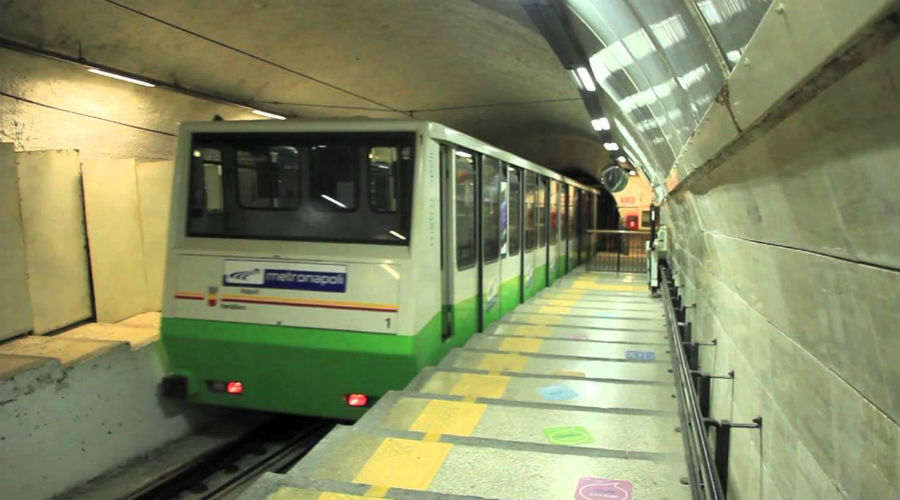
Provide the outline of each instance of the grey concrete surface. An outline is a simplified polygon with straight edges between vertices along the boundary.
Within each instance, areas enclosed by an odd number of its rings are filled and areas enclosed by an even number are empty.
[[[900,283],[900,194],[898,131],[900,127],[900,45],[894,34],[891,42],[859,54],[845,74],[834,74],[826,86],[804,89],[811,97],[762,130],[746,134],[744,141],[729,150],[708,150],[701,162],[716,157],[713,169],[698,170],[689,184],[668,198],[663,209],[670,231],[669,253],[687,302],[698,306],[688,314],[699,340],[718,339],[717,347],[703,349],[701,370],[719,373],[735,370],[735,380],[713,382],[712,416],[742,422],[761,415],[765,422],[761,433],[733,433],[730,469],[730,495],[734,498],[897,498],[900,494]],[[755,111],[738,117],[744,121],[764,104],[777,107],[783,101],[751,103]],[[868,1],[855,16],[876,4]],[[758,46],[773,43],[761,37]]]
[[[132,350],[123,342],[111,343],[113,348],[95,352],[93,356],[64,366],[58,359],[42,357],[44,364],[15,374],[0,384],[0,449],[3,465],[0,469],[0,498],[45,499],[61,493],[139,455],[153,450],[206,424],[220,412],[188,407],[162,398],[157,391],[163,372],[155,343]]]

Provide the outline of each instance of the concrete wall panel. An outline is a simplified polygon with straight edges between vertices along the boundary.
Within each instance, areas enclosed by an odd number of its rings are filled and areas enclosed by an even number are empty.
[[[21,152],[17,154],[21,208],[29,281],[29,290],[33,311],[34,333],[45,333],[91,317],[92,309],[84,224],[79,159],[74,151]]]
[[[825,342],[805,344],[795,338],[797,334],[773,319],[765,305],[755,304],[746,298],[755,296],[736,289],[731,277],[737,265],[715,274],[705,260],[698,259],[679,235],[679,267],[685,274],[685,288],[694,288],[697,316],[694,330],[700,340],[717,339],[717,346],[704,348],[701,368],[717,374],[735,370],[735,381],[714,381],[712,399],[713,417],[745,422],[759,415],[765,419],[761,436],[757,431],[734,431],[731,452],[732,498],[895,498],[900,492],[900,429],[892,416],[873,404],[874,398],[859,391],[864,373],[880,374],[882,386],[871,391],[889,404],[897,393],[894,356],[900,345],[891,339],[873,345],[868,326],[860,327],[857,341],[837,346],[848,352],[848,357],[866,353],[870,355],[836,372],[835,361],[818,355],[809,348],[821,349]],[[740,242],[736,251],[745,256],[772,251],[794,253],[799,259],[815,259],[849,267],[855,264],[827,257],[750,242]],[[739,259],[727,249],[717,251],[717,259],[739,263],[757,259]],[[829,329],[816,328],[818,340],[830,340]],[[725,241],[724,248],[734,239],[711,235],[713,242]],[[896,325],[885,333],[893,335],[900,330]],[[766,283],[769,276],[758,276],[759,283]],[[823,267],[823,274],[840,273]],[[810,267],[797,262],[795,267]]]
[[[0,336],[0,340],[30,331],[32,327],[32,312],[26,270],[26,260],[19,199],[18,177],[14,152],[11,144],[0,144],[0,222],[0,276]]]
[[[157,448],[196,429],[223,414],[217,410],[187,406],[177,401],[163,399],[158,393],[158,383],[164,372],[157,349],[158,342],[132,351],[124,344],[106,353],[65,369],[55,360],[0,384],[0,426],[2,465],[0,469],[0,498],[35,499],[51,498],[114,467]]]
[[[138,162],[136,166],[137,183],[142,233],[144,264],[147,284],[148,308],[152,310],[160,310],[162,306],[163,283],[165,272],[165,261],[168,242],[169,216],[171,206],[171,194],[175,163],[167,161],[160,162]]]
[[[91,266],[98,322],[113,323],[146,311],[148,307],[148,297],[135,164],[134,160],[93,160],[82,165],[87,230],[90,248]]]

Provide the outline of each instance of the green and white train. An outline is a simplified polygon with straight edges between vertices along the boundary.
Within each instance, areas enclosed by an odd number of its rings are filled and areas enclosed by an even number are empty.
[[[161,336],[169,364],[163,393],[195,402],[355,420],[385,391],[403,388],[422,368],[435,362],[586,259],[586,230],[596,223],[598,191],[442,125],[422,120],[361,120],[211,122],[182,124],[179,130]]]

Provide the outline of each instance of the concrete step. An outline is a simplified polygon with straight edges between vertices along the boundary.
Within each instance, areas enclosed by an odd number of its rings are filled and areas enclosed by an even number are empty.
[[[484,333],[490,335],[552,339],[562,339],[601,342],[623,342],[657,344],[668,344],[668,338],[665,332],[649,330],[615,330],[584,328],[565,326],[552,326],[511,323],[504,320]]]
[[[640,311],[614,310],[589,307],[575,307],[563,305],[547,305],[529,302],[518,306],[516,312],[523,313],[568,315],[578,317],[587,317],[617,319],[625,319],[639,321],[643,320],[658,323],[665,317],[662,310]]]
[[[653,362],[670,361],[669,346],[661,342],[655,344],[615,342],[602,342],[568,339],[521,337],[494,335],[477,334],[472,336],[465,346],[467,349],[506,352],[542,354],[593,359],[616,360],[635,362]]]
[[[575,299],[573,298],[555,298],[551,295],[537,295],[528,302],[528,304],[569,307],[576,308],[597,309],[611,311],[646,311],[664,313],[664,308],[658,301],[620,301],[613,298],[607,299],[598,298],[593,300],[586,298]]]
[[[361,495],[379,498],[426,498],[421,492],[468,497],[519,499],[602,498],[599,494],[621,494],[623,498],[690,498],[691,489],[678,481],[687,473],[682,455],[640,454],[627,458],[598,449],[540,443],[472,438],[458,439],[451,435],[419,433],[422,439],[414,439],[409,432],[397,432],[389,428],[364,428],[340,428],[328,435],[315,449],[285,475],[281,486],[289,486],[307,481],[354,483],[366,488]]]
[[[502,319],[506,322],[553,326],[569,326],[585,328],[593,328],[613,330],[650,330],[664,332],[666,327],[665,320],[659,317],[659,321],[600,318],[554,314],[532,313],[518,312],[518,309],[511,312]]]
[[[464,401],[492,402],[498,400],[575,409],[586,408],[595,411],[614,411],[646,414],[675,413],[677,409],[673,388],[668,385],[626,383],[591,380],[573,377],[566,378],[530,375],[506,375],[477,373],[429,367],[423,370],[407,387],[408,391],[430,394],[459,396]]]
[[[643,363],[564,357],[548,355],[520,353],[507,353],[484,351],[462,348],[452,350],[441,362],[438,366],[443,369],[452,370],[462,370],[485,373],[494,372],[504,375],[528,375],[630,382],[650,382],[674,385],[669,363]]]
[[[609,413],[580,410],[563,410],[551,407],[511,404],[505,402],[477,403],[454,400],[451,396],[441,397],[411,392],[392,391],[381,399],[377,408],[373,408],[354,427],[372,432],[391,431],[395,435],[412,439],[427,439],[428,435],[442,435],[442,440],[464,444],[484,444],[475,441],[504,441],[543,446],[546,451],[555,452],[554,447],[572,447],[595,452],[596,456],[635,458],[677,458],[683,448],[682,435],[675,430],[679,425],[678,415]]]

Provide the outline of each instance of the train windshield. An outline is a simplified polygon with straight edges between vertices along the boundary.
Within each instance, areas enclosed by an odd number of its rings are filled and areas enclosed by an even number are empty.
[[[206,237],[268,239],[369,243],[406,245],[409,239],[414,143],[414,133],[263,133],[194,134],[192,147],[187,236]]]

